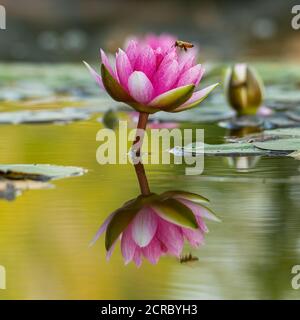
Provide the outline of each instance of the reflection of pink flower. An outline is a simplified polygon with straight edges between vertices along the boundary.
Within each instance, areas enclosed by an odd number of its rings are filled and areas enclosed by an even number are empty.
[[[218,221],[217,217],[207,208],[200,203],[208,202],[208,200],[198,195],[181,191],[166,192],[161,195],[151,194],[148,196],[140,196],[136,199],[130,201],[110,215],[102,225],[96,235],[93,241],[94,242],[99,238],[102,233],[106,231],[106,248],[108,251],[107,256],[109,259],[118,238],[121,238],[121,250],[126,264],[133,260],[137,266],[141,266],[143,256],[154,264],[158,262],[161,255],[169,254],[178,257],[181,255],[185,239],[194,247],[200,246],[203,242],[204,238],[204,234],[208,231],[203,219],[204,217],[213,220]]]
[[[116,55],[115,61],[111,64],[108,58],[103,50],[101,50],[101,76],[86,63],[86,65],[99,85],[107,91],[113,99],[127,103],[139,112],[154,113],[159,111],[178,112],[194,107],[207,97],[207,96],[216,86],[216,84],[196,92],[193,91],[199,83],[204,73],[204,69],[200,64],[196,64],[196,50],[192,49],[184,52],[174,47],[175,39],[170,36],[164,35],[157,37],[153,35],[149,35],[143,39],[130,40],[125,50],[119,49]]]

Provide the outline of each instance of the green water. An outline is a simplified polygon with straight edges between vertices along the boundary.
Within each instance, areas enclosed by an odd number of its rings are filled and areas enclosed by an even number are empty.
[[[0,299],[176,299],[279,298],[299,298],[300,292],[291,288],[291,267],[300,263],[300,188],[300,162],[290,158],[259,158],[255,167],[248,170],[240,170],[230,167],[228,159],[217,157],[206,157],[204,174],[197,176],[185,176],[185,165],[147,165],[146,169],[152,192],[161,192],[175,188],[198,193],[210,199],[212,207],[223,223],[208,223],[209,231],[205,244],[198,251],[186,245],[184,253],[192,252],[200,260],[192,265],[179,263],[174,257],[164,257],[154,266],[145,261],[139,270],[132,264],[125,266],[118,245],[109,263],[105,259],[104,241],[102,237],[93,248],[88,248],[88,243],[105,217],[128,200],[137,196],[139,191],[133,168],[129,165],[99,165],[95,158],[96,150],[100,143],[95,140],[96,133],[102,126],[94,116],[91,120],[62,125],[1,125],[0,130],[2,141],[0,148],[0,163],[44,163],[81,166],[89,170],[86,175],[54,182],[55,189],[26,191],[13,202],[0,201],[0,264],[6,267],[7,275],[7,290],[0,290]],[[208,142],[220,141],[225,132],[215,126],[205,126],[205,134]]]
[[[98,120],[103,114],[92,114],[91,119],[65,124],[38,124],[0,125],[0,164],[26,164],[41,163],[76,166],[89,169],[86,175],[51,182],[53,189],[28,190],[11,202],[0,200],[0,265],[5,266],[7,275],[7,290],[0,290],[0,299],[176,299],[199,299],[300,298],[300,291],[294,290],[291,285],[293,265],[300,264],[300,162],[291,158],[240,158],[206,157],[203,175],[185,176],[185,165],[146,165],[146,171],[152,191],[158,193],[174,189],[179,189],[197,193],[210,199],[212,208],[221,219],[222,223],[209,222],[205,245],[196,250],[186,245],[184,251],[198,257],[199,261],[192,264],[182,264],[174,257],[162,257],[156,266],[144,261],[140,270],[132,264],[125,266],[118,245],[109,263],[105,258],[104,238],[100,238],[94,247],[89,248],[88,244],[107,215],[130,199],[139,195],[139,189],[132,165],[99,165],[96,160],[96,151],[100,143],[96,141],[96,133],[104,126]],[[57,65],[52,66],[34,65],[1,64],[0,85],[0,111],[47,109],[82,106],[82,100],[103,98],[102,102],[91,100],[88,104],[98,108],[98,112],[106,111],[116,105],[111,99],[102,96],[83,66]],[[258,64],[257,68],[267,85],[266,98],[282,103],[299,101],[299,65]],[[223,113],[228,111],[220,88],[201,108],[182,113],[180,119],[194,122],[182,124],[182,128],[205,128],[205,143],[222,143],[228,132],[216,125],[204,125],[199,122],[212,117],[210,111]],[[222,66],[211,69],[204,81],[210,84],[221,80]],[[165,120],[172,121],[171,114],[156,113]],[[128,119],[125,113],[119,112],[120,119]]]

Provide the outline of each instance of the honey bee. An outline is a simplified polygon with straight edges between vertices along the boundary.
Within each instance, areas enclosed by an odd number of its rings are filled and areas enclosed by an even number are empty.
[[[187,49],[192,48],[195,46],[191,43],[178,40],[177,40],[174,45],[175,47],[179,47],[180,49],[184,49],[185,53],[187,50]]]
[[[199,260],[199,258],[195,256],[193,256],[190,252],[189,254],[183,255],[179,258],[179,261],[181,264],[186,263],[194,262]]]

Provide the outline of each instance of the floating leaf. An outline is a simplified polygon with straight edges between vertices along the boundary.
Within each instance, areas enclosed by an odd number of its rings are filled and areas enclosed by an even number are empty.
[[[184,152],[196,154],[203,154],[203,150],[205,155],[234,156],[258,155],[265,155],[269,153],[261,149],[256,148],[252,143],[238,143],[218,144],[212,145],[208,144],[204,144],[204,150],[203,148],[203,144],[199,143],[194,143],[184,147],[183,150]]]
[[[283,139],[271,140],[263,142],[253,142],[253,145],[260,149],[276,151],[291,151],[300,150],[300,138],[286,138],[288,139]]]
[[[292,127],[298,126],[299,124],[298,122],[290,119],[284,114],[277,114],[277,115],[266,117],[264,123],[264,128],[267,129],[283,128]]]
[[[299,110],[290,111],[286,113],[287,117],[295,121],[300,122],[300,110],[298,109]]]
[[[72,121],[85,120],[89,118],[89,112],[85,111],[81,109],[71,108],[65,108],[60,110],[45,110],[33,111],[25,110],[27,111],[4,112],[0,112],[0,124],[10,124],[31,123],[31,124],[38,123],[49,123],[68,122]]]
[[[281,128],[283,129],[266,130],[262,133],[265,135],[275,136],[279,136],[288,137],[286,136],[295,137],[299,137],[300,139],[300,128]]]
[[[61,166],[42,164],[13,164],[9,165],[0,165],[0,177],[11,180],[25,180],[42,181],[46,181],[65,178],[73,176],[79,176],[85,173],[86,170],[78,167],[66,166]]]
[[[235,116],[235,112],[225,105],[217,105],[217,106],[210,104],[205,104],[205,106],[178,113],[171,113],[159,112],[151,116],[151,118],[157,120],[171,122],[169,121],[176,122],[183,122],[204,123],[215,123],[222,120],[226,120]]]
[[[263,125],[263,119],[256,116],[244,116],[226,121],[220,122],[219,125],[224,128],[231,129],[238,129],[246,127],[250,128],[255,127],[259,127]]]

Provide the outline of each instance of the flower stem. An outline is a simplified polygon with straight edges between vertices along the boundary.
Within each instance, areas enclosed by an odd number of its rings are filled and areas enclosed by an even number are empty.
[[[140,159],[139,160],[138,162],[134,164],[135,171],[138,179],[140,188],[142,195],[148,195],[151,193],[145,171],[144,166],[142,163],[141,150],[144,136],[144,132],[146,129],[146,127],[149,115],[148,113],[140,113],[138,122],[137,129],[141,129],[137,132],[135,140],[133,143],[133,150],[134,152],[136,157]]]

